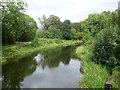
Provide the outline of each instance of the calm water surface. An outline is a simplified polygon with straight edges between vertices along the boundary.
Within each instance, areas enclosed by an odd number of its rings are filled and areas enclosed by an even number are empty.
[[[16,62],[11,63],[4,66],[3,65],[2,85],[3,88],[75,88],[79,87],[79,82],[82,77],[83,76],[81,72],[80,73],[81,62],[76,56],[75,52],[76,48],[76,46],[71,46],[73,47],[58,47],[54,49],[48,49],[41,51],[38,52],[30,56],[26,56],[26,57]]]

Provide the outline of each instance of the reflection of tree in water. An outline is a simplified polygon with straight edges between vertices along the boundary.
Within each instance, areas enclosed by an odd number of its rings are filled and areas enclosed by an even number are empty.
[[[35,70],[37,65],[36,65],[35,61],[32,60],[32,57],[25,57],[27,58],[22,58],[24,59],[17,61],[19,62],[13,62],[9,64],[3,66],[2,68],[3,72],[2,71],[3,76],[4,80],[3,78],[2,84],[2,88],[20,88],[22,85],[22,83],[21,83],[24,79],[25,77],[32,74]]]
[[[44,57],[45,60],[41,62],[41,65],[43,69],[47,66],[50,68],[57,67],[59,66],[60,62],[62,62],[66,65],[69,64],[71,57],[74,57],[75,53],[76,46],[72,46],[68,47],[58,47],[54,49],[45,50],[45,51],[41,53],[45,56]]]
[[[21,60],[17,61],[18,62],[13,62],[9,64],[2,66],[3,74],[2,72],[3,76],[2,74],[3,79],[2,84],[2,88],[20,88],[22,86],[22,82],[26,76],[30,75],[35,71],[37,64],[35,60],[33,60],[33,57],[34,55],[30,56],[30,57],[28,56],[26,57]],[[45,55],[44,56],[44,60],[41,60],[41,63],[40,63],[43,69],[47,66],[50,68],[57,67],[59,66],[60,62],[64,63],[65,65],[69,64],[71,56],[73,58],[74,56],[76,47],[72,46],[73,47],[58,47],[54,49],[48,49],[42,52],[41,54]]]

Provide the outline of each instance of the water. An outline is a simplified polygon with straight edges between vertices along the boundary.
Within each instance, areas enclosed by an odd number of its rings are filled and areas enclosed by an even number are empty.
[[[49,49],[41,51],[38,52],[30,56],[28,56],[16,62],[11,63],[4,66],[3,65],[2,82],[3,88],[75,88],[79,87],[79,82],[82,77],[83,76],[81,72],[80,73],[81,62],[76,56],[75,51],[76,47],[74,46],[70,47],[58,47],[54,49]]]

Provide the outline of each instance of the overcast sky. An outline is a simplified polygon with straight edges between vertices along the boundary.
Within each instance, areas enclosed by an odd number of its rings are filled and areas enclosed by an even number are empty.
[[[38,18],[38,17],[42,17],[44,13],[47,16],[45,17],[49,17],[49,15],[55,15],[60,17],[61,21],[63,21],[67,19],[68,19],[73,22],[78,22],[83,20],[87,18],[88,14],[95,13],[99,13],[103,11],[109,11],[107,10],[113,11],[118,8],[118,3],[120,0],[24,0],[26,1],[28,5],[28,9],[26,13],[34,18],[34,19],[37,23],[39,27]]]

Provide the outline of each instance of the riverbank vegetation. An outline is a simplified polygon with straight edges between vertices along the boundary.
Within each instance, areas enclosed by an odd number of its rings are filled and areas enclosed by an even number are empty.
[[[38,28],[33,18],[28,15],[24,14],[24,12],[26,9],[26,3],[22,2],[7,2],[9,3],[1,4],[3,14],[2,17],[2,41],[3,45],[2,50],[2,63],[4,64],[14,61],[12,60],[17,60],[27,55],[29,55],[39,50],[41,50],[47,48],[53,48],[59,45],[65,46],[70,45],[76,42],[84,42],[84,44],[80,46],[76,49],[76,53],[79,58],[83,61],[83,67],[80,69],[83,71],[84,75],[83,79],[80,82],[80,87],[84,88],[104,88],[106,83],[107,82],[108,82],[115,88],[120,88],[120,35],[120,12],[119,8],[112,12],[108,11],[105,11],[98,14],[97,13],[91,14],[89,14],[87,19],[83,21],[74,23],[69,20],[68,19],[62,22],[58,16],[52,15],[50,15],[47,19],[45,15],[44,14],[42,18],[39,18],[39,22],[41,23],[42,27],[41,29]]]
[[[84,70],[84,75],[85,75],[82,82],[81,81],[81,86],[83,86],[91,88],[101,87],[105,87],[105,84],[108,84],[113,85],[114,88],[119,88],[120,83],[118,83],[120,76],[118,76],[120,73],[120,56],[119,58],[120,53],[119,52],[118,53],[120,44],[119,42],[120,38],[119,38],[120,33],[119,26],[120,26],[118,18],[119,16],[119,10],[114,11],[116,12],[103,12],[99,14],[93,14],[89,15],[87,19],[80,24],[84,25],[82,27],[86,33],[84,33],[83,42],[84,40],[85,44],[77,49],[77,54],[78,52],[80,56],[81,54],[81,59],[82,59],[84,64],[82,68],[83,72]],[[94,78],[94,81],[93,79],[91,80],[91,78]],[[113,73],[116,72],[117,74]],[[99,19],[103,18],[102,19],[102,20]],[[91,81],[89,81],[90,79]],[[116,85],[115,83],[116,81]],[[109,76],[111,77],[108,77]]]
[[[28,55],[30,55],[38,51],[39,51],[50,48],[54,48],[58,46],[60,46],[65,47],[71,45],[75,45],[73,44],[77,41],[75,40],[65,40],[55,39],[51,39],[39,38],[41,39],[36,39],[30,42],[27,42],[19,44],[8,45],[4,45],[3,48],[2,53],[3,51],[2,56],[2,64],[6,64],[11,62],[16,61]]]
[[[79,55],[79,59],[80,57],[83,63],[83,67],[82,65],[81,70],[83,72],[84,76],[80,82],[80,87],[85,88],[83,87],[90,88],[104,88],[105,83],[108,77],[110,76],[105,67],[103,67],[100,65],[98,65],[91,61],[91,57],[92,53],[91,52],[91,48],[89,48],[94,46],[87,44],[88,45],[83,45],[77,48],[76,53],[78,57]]]

